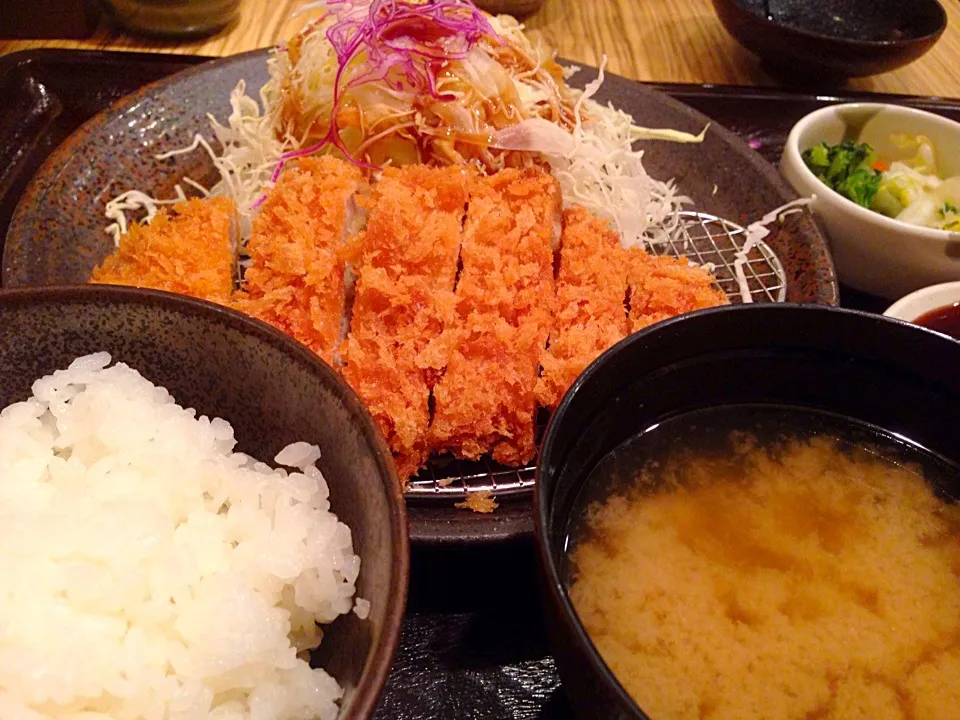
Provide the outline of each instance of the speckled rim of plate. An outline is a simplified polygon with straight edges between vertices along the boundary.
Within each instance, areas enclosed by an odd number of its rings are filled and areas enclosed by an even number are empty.
[[[210,136],[207,113],[222,119],[230,112],[229,93],[242,78],[251,94],[267,79],[265,49],[207,62],[157,81],[120,100],[85,123],[47,158],[22,196],[10,224],[3,253],[2,282],[7,287],[85,282],[91,270],[113,247],[102,212],[105,201],[127,189],[144,189],[165,197],[172,196],[175,179],[187,174],[201,181],[211,180],[211,166],[202,151],[158,161],[154,155],[188,145],[197,131]],[[692,198],[695,208],[745,225],[796,197],[773,168],[736,135],[712,122],[702,145],[649,142],[645,149],[645,164],[652,177],[674,178],[682,193]],[[788,276],[787,301],[838,304],[837,282],[827,243],[807,211],[792,215],[766,239],[783,263]],[[448,543],[506,540],[530,534],[529,498],[505,504],[491,516],[476,516],[451,508],[409,503],[411,538],[419,542]],[[680,102],[631,80],[607,74],[597,100],[613,100],[640,125],[699,132],[710,119]],[[593,78],[597,70],[582,67],[571,82],[582,84]]]

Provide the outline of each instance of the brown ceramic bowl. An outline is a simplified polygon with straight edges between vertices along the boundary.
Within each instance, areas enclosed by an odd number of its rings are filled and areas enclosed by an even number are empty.
[[[194,38],[212,34],[224,28],[236,20],[239,14],[240,4],[239,0],[119,0],[102,0],[103,5],[111,17],[133,33],[162,38]]]
[[[491,14],[508,14],[520,18],[530,15],[537,11],[543,5],[543,0],[477,0],[476,4],[483,10]]]
[[[371,601],[370,617],[362,621],[351,612],[325,627],[323,642],[312,658],[331,673],[345,689],[340,717],[358,720],[371,716],[385,681],[398,640],[406,598],[409,554],[405,509],[390,452],[368,413],[352,390],[310,350],[268,326],[234,312],[201,301],[160,292],[106,285],[0,291],[0,408],[29,397],[32,381],[67,365],[78,356],[103,350],[141,372],[147,379],[168,389],[180,405],[196,408],[200,414],[223,417],[233,425],[240,450],[267,462],[288,443],[303,440],[318,444],[324,452],[318,464],[329,484],[332,509],[352,530],[355,552],[362,558],[357,594]]]
[[[912,62],[927,52],[937,41],[947,26],[946,12],[937,0],[847,0],[841,3],[804,0],[713,0],[714,8],[727,31],[748,50],[756,54],[773,73],[822,80],[872,75],[889,71]]]

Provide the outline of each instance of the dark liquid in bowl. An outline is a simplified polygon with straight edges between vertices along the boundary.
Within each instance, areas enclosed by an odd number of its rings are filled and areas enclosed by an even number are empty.
[[[940,307],[922,314],[913,321],[914,323],[948,335],[956,339],[960,339],[960,302]]]
[[[809,0],[740,0],[740,4],[752,12],[770,21],[796,30],[839,39],[876,42],[889,42],[907,40],[925,34],[919,20],[911,18],[909,5],[898,7],[893,3],[880,4],[842,0],[834,0],[830,2],[813,2]]]

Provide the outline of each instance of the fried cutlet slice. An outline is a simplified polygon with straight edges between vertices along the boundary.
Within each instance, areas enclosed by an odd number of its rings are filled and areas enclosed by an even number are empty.
[[[702,267],[691,265],[687,259],[667,256],[654,256],[638,248],[631,248],[628,255],[629,277],[629,313],[630,331],[634,332],[653,323],[687,312],[728,303],[725,294],[715,286],[713,275]]]
[[[445,373],[434,389],[434,413],[430,430],[430,449],[450,452],[459,457],[474,459],[489,451],[498,462],[517,466],[529,461],[534,452],[533,424],[536,405],[534,392],[541,355],[549,332],[554,294],[553,253],[560,223],[560,190],[555,178],[539,170],[505,170],[472,183],[461,252],[461,270],[456,289],[458,325],[449,335],[455,336]]]
[[[92,271],[90,282],[95,283],[128,285],[169,291],[224,303],[232,292],[236,265],[236,243],[234,237],[235,208],[230,198],[220,196],[185,201],[174,205],[169,211],[160,211],[147,225],[133,224],[127,233],[121,236],[117,249]]]
[[[457,167],[435,168],[412,166],[399,169],[387,168],[372,191],[367,227],[350,243],[346,253],[357,274],[350,331],[342,347],[343,375],[363,400],[380,427],[393,452],[399,475],[403,481],[417,472],[426,460],[430,389],[446,364],[448,353],[442,341],[442,331],[453,319],[455,299],[453,292],[461,241],[462,223],[468,195],[468,175]]]
[[[627,277],[626,261],[628,252],[621,245],[619,236],[605,222],[578,205],[565,210],[563,214],[564,223],[560,252],[560,267],[557,279],[555,311],[548,346],[541,359],[541,373],[536,388],[537,401],[545,407],[554,408],[577,375],[602,352],[626,336],[628,329],[626,305]]]
[[[345,265],[340,253],[358,214],[354,197],[366,187],[361,171],[349,163],[327,156],[303,158],[298,164],[285,170],[270,190],[253,220],[251,234],[246,247],[249,257],[242,288],[232,299],[232,306],[271,324],[308,346],[329,363],[337,364],[336,350],[345,326]]]
[[[457,274],[462,228],[470,176],[464,169],[452,166],[439,168],[417,165],[400,168],[386,168],[368,203],[370,214],[366,228],[349,243],[345,255],[358,274],[354,313],[362,315],[369,310],[382,315],[387,326],[383,331],[401,343],[412,346],[430,388],[446,364],[445,350],[441,343],[441,332],[451,318],[455,301],[453,291]],[[396,302],[359,292],[361,287],[370,290],[390,289],[395,286],[418,295],[411,313]],[[401,319],[390,319],[398,313],[403,314]]]
[[[499,314],[477,311],[465,318],[459,332],[459,342],[452,355],[446,372],[433,391],[435,409],[430,431],[430,447],[436,451],[448,451],[461,458],[475,459],[491,451],[496,460],[505,464],[520,465],[528,461],[533,453],[533,414],[535,403],[530,369],[546,335],[532,322],[515,327]]]

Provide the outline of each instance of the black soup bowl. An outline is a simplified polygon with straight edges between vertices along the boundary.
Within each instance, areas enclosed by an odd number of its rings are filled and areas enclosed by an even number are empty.
[[[818,82],[878,74],[896,69],[921,57],[937,42],[947,26],[947,14],[937,0],[844,0],[840,2],[814,2],[810,0],[712,0],[715,10],[726,29],[743,47],[757,55],[771,72],[795,78],[804,77]]]
[[[348,385],[312,351],[268,325],[211,303],[158,291],[100,285],[86,285],[0,291],[0,407],[29,398],[34,380],[66,367],[77,357],[100,351],[110,352],[113,362],[124,362],[155,384],[167,388],[179,405],[196,409],[198,414],[226,419],[234,428],[238,450],[269,463],[289,442],[306,441],[321,446],[319,466],[329,484],[331,509],[351,529],[354,551],[362,559],[356,595],[371,602],[368,618],[361,619],[351,612],[323,627],[323,641],[310,658],[333,675],[344,689],[339,716],[342,720],[364,720],[372,715],[385,682],[399,638],[407,591],[409,556],[405,507],[391,454],[368,412]]]
[[[955,439],[960,423],[960,342],[913,325],[871,314],[816,305],[772,304],[708,309],[659,323],[621,341],[593,362],[569,389],[552,418],[543,443],[536,484],[535,534],[543,581],[549,637],[566,691],[581,717],[648,718],[615,679],[592,644],[566,593],[563,576],[569,522],[579,493],[600,460],[624,442],[656,424],[690,411],[742,405],[769,405],[827,412],[872,425],[890,434],[899,434],[951,463],[960,464],[960,444]],[[947,497],[960,500],[960,475],[952,474],[935,490]]]

